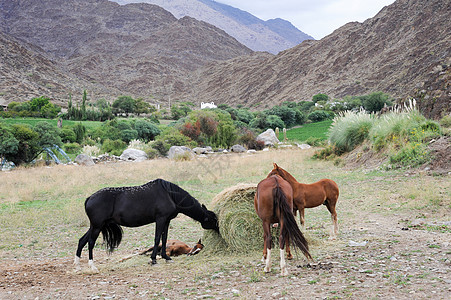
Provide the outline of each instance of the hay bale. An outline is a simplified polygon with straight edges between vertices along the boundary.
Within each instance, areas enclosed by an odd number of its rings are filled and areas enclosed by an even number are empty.
[[[219,223],[220,235],[214,232],[209,230],[204,233],[203,241],[206,251],[216,253],[222,251],[237,251],[241,252],[251,250],[262,250],[263,246],[263,235],[262,222],[255,212],[254,203],[254,197],[256,190],[256,184],[241,184],[236,186],[229,188],[216,195],[212,202],[212,210],[217,214]],[[273,239],[277,244],[278,238],[278,229],[274,229]]]

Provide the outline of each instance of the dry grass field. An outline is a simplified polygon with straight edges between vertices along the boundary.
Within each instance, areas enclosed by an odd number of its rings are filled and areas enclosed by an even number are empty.
[[[226,299],[388,299],[448,299],[451,292],[451,181],[449,176],[429,176],[421,172],[369,170],[365,169],[349,170],[338,167],[329,162],[311,160],[312,150],[275,150],[251,155],[232,154],[179,162],[161,159],[135,163],[109,163],[86,167],[69,165],[18,169],[0,174],[0,299]],[[239,183],[258,183],[272,169],[272,162],[276,162],[305,184],[324,178],[336,180],[341,190],[337,208],[340,230],[337,240],[328,240],[331,224],[330,215],[324,206],[306,210],[306,227],[305,231],[315,263],[308,265],[300,253],[288,263],[290,276],[279,277],[278,252],[275,252],[272,273],[264,273],[260,251],[248,251],[243,243],[241,252],[232,253],[207,251],[191,257],[176,257],[171,264],[160,260],[156,266],[148,265],[149,257],[137,256],[120,263],[122,258],[148,248],[153,243],[154,225],[132,229],[124,227],[124,238],[118,249],[111,256],[106,254],[99,239],[93,255],[100,274],[75,273],[72,264],[78,240],[88,228],[88,221],[84,211],[84,199],[102,187],[139,185],[157,178],[162,178],[180,185],[208,207],[214,196],[224,189]],[[204,234],[201,225],[182,214],[171,222],[169,238],[181,240],[192,245]],[[87,249],[82,254],[82,265],[87,268]]]

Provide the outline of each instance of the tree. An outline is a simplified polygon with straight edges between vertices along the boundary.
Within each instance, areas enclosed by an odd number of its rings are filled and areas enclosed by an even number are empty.
[[[37,132],[32,129],[30,125],[24,124],[14,124],[11,128],[11,132],[19,144],[16,152],[7,154],[5,156],[6,159],[13,162],[17,165],[24,163],[28,163],[35,159],[42,151],[42,149],[39,144],[39,136]]]
[[[39,147],[43,148],[46,147],[52,147],[53,145],[62,146],[62,143],[58,128],[45,121],[40,121],[42,122],[37,123],[34,129],[37,133],[39,137],[39,141],[38,143]]]
[[[316,102],[322,101],[327,102],[329,100],[329,96],[325,94],[320,94],[322,93],[314,95],[312,99],[313,103],[318,103]]]
[[[172,119],[177,120],[188,115],[192,110],[191,107],[195,106],[194,105],[193,103],[189,102],[182,102],[178,104],[174,104],[171,108],[171,111]]]
[[[82,102],[81,111],[81,120],[87,120],[86,106],[87,96],[87,92],[85,89],[83,92]]]
[[[150,109],[150,104],[146,102],[141,98],[137,98],[135,104],[135,112],[138,116],[141,114],[149,113]]]
[[[59,107],[57,107],[51,103],[48,103],[42,107],[41,108],[40,112],[42,117],[52,119],[56,117],[61,110],[61,108]]]
[[[76,138],[76,142],[80,144],[81,144],[85,136],[86,132],[86,127],[80,122],[76,124],[75,124],[73,128],[74,133],[75,133]]]
[[[134,127],[138,134],[138,139],[144,140],[144,141],[148,142],[155,139],[156,136],[160,134],[160,130],[157,126],[150,122],[140,119],[139,119],[135,121]]]
[[[373,112],[378,112],[383,108],[385,104],[390,105],[391,105],[391,101],[389,101],[389,96],[386,94],[382,92],[375,92],[368,95],[363,96],[359,97],[361,99],[363,107],[364,107],[366,111]]]
[[[126,115],[127,116],[135,111],[136,103],[136,101],[130,96],[121,96],[116,100],[114,101],[112,106],[113,108],[113,113],[117,115],[119,113],[125,113]]]
[[[9,127],[0,123],[0,159],[4,159],[2,158],[5,157],[12,155],[17,152],[19,146],[19,142],[14,136]]]
[[[30,110],[40,112],[42,107],[43,107],[48,104],[50,99],[44,96],[40,96],[42,97],[34,98],[32,99],[30,103]]]
[[[290,108],[287,106],[275,106],[269,110],[268,114],[271,115],[275,115],[280,117],[287,127],[291,127],[295,125],[296,125],[296,113],[294,109]]]

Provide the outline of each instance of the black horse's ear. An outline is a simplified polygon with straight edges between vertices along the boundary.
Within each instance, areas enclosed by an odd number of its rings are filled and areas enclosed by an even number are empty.
[[[205,205],[204,204],[200,205],[203,207],[201,208],[207,209]]]

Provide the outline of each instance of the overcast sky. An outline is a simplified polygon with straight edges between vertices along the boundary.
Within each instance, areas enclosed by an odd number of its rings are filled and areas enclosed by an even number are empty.
[[[371,17],[375,16],[383,7],[393,3],[395,0],[214,0],[218,2],[224,3],[248,12],[263,20],[273,19],[278,17],[289,21],[300,30],[310,35],[316,39],[320,39],[331,33],[336,29],[349,22],[356,21],[362,22]]]

